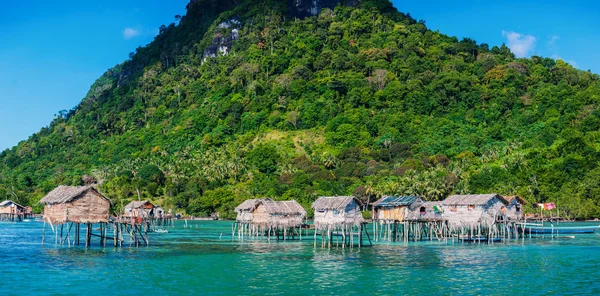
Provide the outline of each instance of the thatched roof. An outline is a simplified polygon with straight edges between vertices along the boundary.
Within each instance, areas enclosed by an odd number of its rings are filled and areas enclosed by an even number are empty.
[[[477,205],[482,206],[488,204],[493,198],[497,198],[503,202],[507,202],[499,194],[494,193],[490,194],[466,195],[454,195],[450,196],[441,202],[444,205]]]
[[[264,206],[267,212],[272,215],[297,215],[306,216],[306,212],[304,208],[295,200],[287,201],[274,201],[267,199],[261,201]]]
[[[288,201],[276,201],[267,198],[263,199],[251,199],[245,201],[234,209],[237,213],[236,221],[243,223],[253,223],[253,224],[279,228],[297,227],[301,225],[306,216],[306,211],[299,203],[294,200]],[[256,214],[255,210],[262,205],[267,215]]]
[[[234,210],[237,212],[244,211],[251,211],[255,209],[264,199],[248,199],[241,204],[237,206]]]
[[[356,197],[352,196],[337,196],[335,197],[321,197],[313,203],[312,207],[318,211],[335,210],[339,210],[343,211],[347,206],[349,204],[354,200],[359,206],[362,204]]]
[[[528,202],[522,198],[518,196],[504,196],[504,201],[505,199],[507,203],[512,203],[513,200],[516,199],[522,204],[527,204]]]
[[[48,205],[53,204],[62,204],[71,202],[80,197],[90,190],[92,190],[98,194],[101,197],[109,201],[109,199],[104,196],[97,191],[94,187],[90,186],[67,186],[61,185],[53,190],[40,200],[40,203]]]
[[[133,201],[129,203],[124,207],[127,209],[136,209],[141,208],[145,205],[147,204],[151,204],[154,208],[154,205],[150,202],[148,200],[145,200],[141,201]]]
[[[414,204],[415,203],[422,203],[424,202],[422,198],[418,196],[384,196],[373,204],[374,207],[392,207],[409,206]]]
[[[0,207],[7,207],[11,205],[12,204],[13,204],[18,208],[25,208],[25,207],[13,201],[10,200],[6,200],[0,203]]]
[[[261,204],[265,206],[266,211],[270,214],[289,215],[306,215],[306,211],[304,209],[299,203],[294,200],[288,201],[274,201],[268,198],[262,199],[250,199],[245,201],[241,204],[236,207],[235,210],[238,213],[243,211],[248,212],[252,211]]]

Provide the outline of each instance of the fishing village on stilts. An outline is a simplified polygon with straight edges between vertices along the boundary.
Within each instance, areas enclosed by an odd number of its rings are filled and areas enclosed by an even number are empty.
[[[251,199],[244,202],[236,208],[237,218],[232,227],[232,239],[245,240],[267,239],[290,240],[312,237],[315,247],[350,247],[367,245],[372,246],[374,242],[400,242],[435,241],[471,243],[495,243],[508,241],[512,239],[536,238],[540,235],[549,234],[551,238],[570,233],[593,233],[599,226],[577,227],[561,227],[553,223],[559,221],[558,217],[528,216],[523,213],[523,207],[527,202],[519,196],[505,196],[494,194],[453,195],[441,201],[430,202],[419,196],[384,196],[372,204],[372,238],[367,229],[368,222],[363,218],[361,210],[362,204],[356,197],[350,196],[321,197],[313,203],[314,219],[312,224],[305,220],[306,213],[296,201],[274,201],[270,199]],[[549,210],[555,208],[554,203],[534,205]],[[550,222],[550,226],[545,226],[544,222]]]
[[[268,198],[247,199],[235,208],[237,217],[231,227],[231,239],[241,241],[256,241],[279,242],[312,240],[314,247],[329,248],[334,247],[349,248],[371,246],[375,243],[384,243],[429,241],[471,243],[498,243],[518,239],[544,237],[548,234],[550,238],[573,238],[564,234],[594,233],[599,226],[566,227],[558,225],[560,215],[545,217],[543,211],[556,209],[555,203],[535,204],[541,210],[539,215],[524,215],[523,208],[527,202],[519,196],[505,196],[493,194],[452,195],[441,201],[428,201],[419,196],[383,196],[371,205],[372,217],[365,219],[362,213],[367,207],[355,196],[323,196],[314,201],[311,208],[315,216],[312,221],[308,220],[305,208],[295,200],[279,201]],[[112,203],[94,186],[59,186],[39,201],[44,206],[42,236],[42,245],[47,241],[47,231],[51,230],[55,245],[77,246],[83,244],[89,248],[95,238],[102,247],[111,246],[150,246],[150,233],[167,233],[166,227],[175,227],[175,217],[169,212],[147,200],[132,201],[123,207],[118,215],[111,215]],[[0,203],[0,220],[16,222],[35,218],[30,207],[24,207],[15,202],[8,200]]]

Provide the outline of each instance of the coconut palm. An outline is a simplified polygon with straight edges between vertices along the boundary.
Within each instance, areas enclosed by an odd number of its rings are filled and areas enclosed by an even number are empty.
[[[325,153],[322,158],[322,161],[324,165],[327,169],[331,169],[335,168],[337,164],[337,160],[333,155],[329,153]]]

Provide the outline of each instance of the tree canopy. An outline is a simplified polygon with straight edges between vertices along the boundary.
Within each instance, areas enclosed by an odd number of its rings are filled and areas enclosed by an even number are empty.
[[[318,15],[300,19],[290,16],[286,1],[224,1],[198,0],[190,2],[187,13],[161,29],[153,42],[131,54],[130,59],[110,69],[92,85],[88,95],[74,109],[62,112],[46,127],[14,147],[0,153],[0,195],[39,209],[38,199],[58,185],[81,185],[83,175],[92,175],[115,205],[137,198],[151,198],[166,207],[193,214],[219,213],[223,217],[232,217],[234,206],[248,198],[296,199],[307,208],[320,195],[354,195],[369,203],[379,196],[389,194],[417,194],[436,201],[452,193],[497,193],[521,196],[531,202],[553,201],[570,217],[587,218],[600,216],[599,174],[600,148],[600,76],[576,69],[562,61],[542,57],[516,58],[506,46],[492,46],[445,35],[399,12],[384,0],[359,1],[358,5],[323,9]]]

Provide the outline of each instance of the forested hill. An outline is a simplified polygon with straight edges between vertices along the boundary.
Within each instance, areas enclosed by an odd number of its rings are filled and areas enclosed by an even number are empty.
[[[575,69],[562,61],[539,57],[518,60],[506,46],[498,47],[437,33],[405,14],[397,12],[387,0],[321,1],[288,1],[196,0],[188,4],[186,16],[176,16],[176,23],[162,27],[155,40],[100,77],[80,104],[70,111],[60,112],[55,120],[18,146],[0,153],[0,196],[39,208],[37,201],[55,186],[100,182],[100,188],[118,208],[132,199],[149,199],[186,213],[233,217],[233,207],[247,198],[297,199],[306,209],[318,196],[353,194],[367,202],[385,194],[417,194],[436,201],[452,193],[484,193],[517,194],[532,202],[553,201],[572,218],[600,217],[600,76]]]

